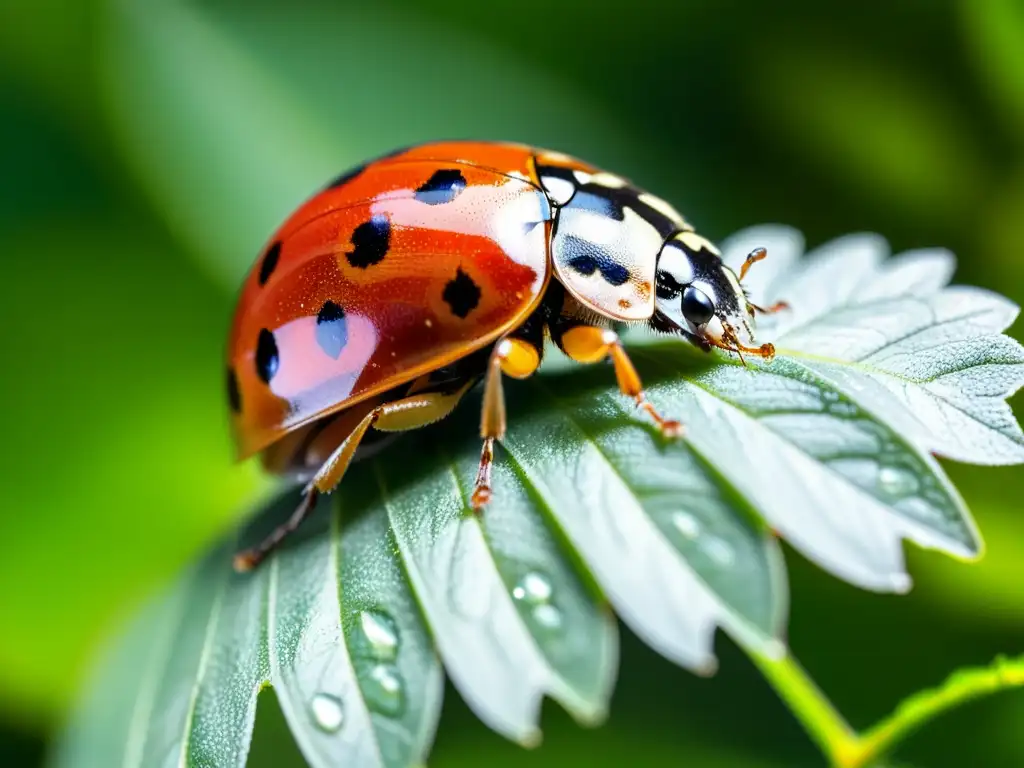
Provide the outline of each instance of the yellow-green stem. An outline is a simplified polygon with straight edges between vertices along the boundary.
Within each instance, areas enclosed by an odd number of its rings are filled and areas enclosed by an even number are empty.
[[[913,694],[898,705],[890,715],[862,734],[856,733],[791,655],[776,659],[767,658],[751,650],[750,657],[835,768],[868,768],[877,764],[894,746],[919,727],[945,712],[968,701],[1011,688],[1024,687],[1024,656],[1014,659],[997,658],[989,667],[964,669],[955,672],[940,686]]]
[[[750,652],[751,658],[780,697],[801,723],[833,766],[847,766],[851,755],[857,751],[857,735],[790,653],[778,659],[767,658],[755,652]]]
[[[873,760],[888,752],[914,730],[945,712],[969,701],[1013,688],[1024,687],[1024,656],[1014,659],[998,658],[988,667],[958,669],[938,687],[921,691],[903,700],[890,715],[863,733],[859,739],[860,760],[850,764],[853,768],[870,765]]]

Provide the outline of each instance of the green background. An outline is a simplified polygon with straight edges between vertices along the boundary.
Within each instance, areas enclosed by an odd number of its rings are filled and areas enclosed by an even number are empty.
[[[0,0],[0,426],[0,753],[6,765],[39,765],[107,630],[235,520],[262,481],[253,465],[233,466],[222,397],[222,347],[236,286],[267,236],[296,203],[347,166],[395,147],[434,138],[472,137],[528,141],[567,151],[625,175],[670,200],[712,239],[754,223],[781,222],[803,229],[811,246],[851,231],[880,231],[897,250],[936,245],[954,249],[961,261],[956,280],[992,288],[1020,302],[1024,292],[1024,1],[810,2],[523,0],[516,2],[151,2],[71,0]],[[928,553],[909,552],[915,589],[908,597],[874,596],[841,584],[787,551],[793,594],[790,638],[796,653],[855,726],[868,725],[912,689],[938,682],[952,667],[1024,651],[1024,515],[1020,514],[1021,469],[947,466],[979,521],[989,554],[974,567]],[[791,766],[821,764],[815,750],[745,657],[723,636],[717,641],[722,670],[712,679],[698,679],[660,659],[627,634],[610,721],[597,731],[582,730],[554,705],[544,708],[545,744],[529,754],[487,732],[449,689],[432,765],[561,764],[572,755],[592,765]],[[956,712],[906,745],[900,757],[918,766],[1024,766],[1024,695],[1006,694]],[[293,749],[270,695],[257,725],[252,765],[288,765]]]

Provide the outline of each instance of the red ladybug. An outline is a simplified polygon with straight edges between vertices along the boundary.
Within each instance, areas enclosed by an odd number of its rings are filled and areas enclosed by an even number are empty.
[[[294,516],[258,546],[235,557],[236,569],[251,569],[302,521],[319,496],[336,487],[370,428],[389,433],[417,428],[445,417],[472,386],[483,378],[482,454],[471,502],[476,509],[488,503],[494,441],[503,437],[506,423],[501,377],[526,378],[539,367],[546,335],[571,358],[584,364],[611,358],[621,390],[643,408],[666,435],[678,435],[681,425],[662,416],[645,396],[638,376],[611,325],[644,321],[657,330],[679,334],[698,345],[773,357],[772,345],[753,346],[753,311],[734,272],[723,264],[715,247],[699,235],[669,204],[621,178],[562,154],[522,145],[476,142],[423,144],[382,158],[345,173],[301,206],[272,237],[243,285],[228,343],[227,391],[241,459],[260,452],[269,471],[312,476]],[[744,268],[765,255],[754,251]]]

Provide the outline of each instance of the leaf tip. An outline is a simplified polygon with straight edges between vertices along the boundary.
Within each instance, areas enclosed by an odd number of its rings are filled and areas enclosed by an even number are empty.
[[[575,721],[583,727],[591,728],[595,728],[604,724],[607,720],[609,713],[608,707],[604,704],[599,704],[585,711],[581,711],[573,713]]]
[[[516,738],[516,742],[526,749],[536,749],[542,744],[543,738],[542,732],[539,728],[533,727],[526,731]]]
[[[702,677],[710,677],[716,674],[719,664],[717,659],[714,655],[710,655],[699,661],[692,669],[693,673]]]
[[[908,574],[904,572],[897,572],[889,575],[889,584],[893,592],[897,594],[905,594],[909,592],[912,586],[912,580]]]

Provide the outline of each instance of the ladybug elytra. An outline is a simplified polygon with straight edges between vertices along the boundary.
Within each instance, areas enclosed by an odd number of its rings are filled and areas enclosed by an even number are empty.
[[[260,545],[235,557],[239,571],[256,566],[312,509],[318,496],[335,488],[370,431],[386,433],[415,429],[447,416],[467,391],[483,379],[482,454],[471,500],[476,509],[491,499],[490,471],[495,441],[503,437],[506,425],[502,377],[527,378],[538,369],[547,337],[573,360],[588,364],[611,358],[621,391],[635,400],[668,437],[681,433],[680,423],[663,417],[645,396],[639,377],[612,327],[618,323],[646,323],[656,330],[678,334],[707,351],[714,347],[772,358],[772,345],[753,346],[752,318],[760,308],[749,302],[739,282],[748,267],[766,254],[754,250],[738,276],[721,261],[718,251],[665,202],[623,179],[565,155],[523,145],[479,142],[442,142],[402,150],[344,174],[299,207],[272,237],[242,286],[228,345],[228,394],[240,459],[259,453],[268,471],[310,477],[295,514]]]

